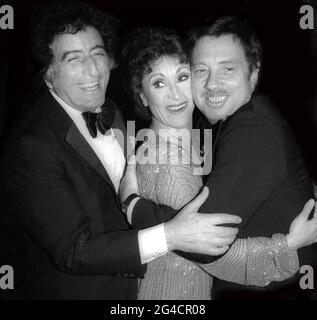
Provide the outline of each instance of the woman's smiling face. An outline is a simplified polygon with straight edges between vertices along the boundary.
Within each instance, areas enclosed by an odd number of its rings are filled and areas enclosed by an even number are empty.
[[[140,96],[144,106],[149,107],[152,115],[152,122],[160,127],[167,128],[183,128],[191,126],[192,119],[192,115],[194,107],[191,90],[191,73],[189,64],[183,63],[180,62],[178,57],[174,56],[164,56],[150,64],[151,72],[145,74],[142,80],[142,89]]]

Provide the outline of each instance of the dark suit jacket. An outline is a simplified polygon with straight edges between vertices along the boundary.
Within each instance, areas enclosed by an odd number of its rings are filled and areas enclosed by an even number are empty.
[[[4,177],[8,200],[14,212],[23,224],[27,233],[32,283],[31,296],[38,299],[136,299],[137,277],[142,277],[144,270],[140,261],[137,236],[137,231],[130,229],[120,209],[120,203],[109,176],[99,160],[68,115],[46,89],[44,94],[32,108],[32,113],[25,117],[25,122],[16,127],[8,143],[4,157]],[[118,111],[112,127],[126,131]]]
[[[301,211],[306,201],[313,196],[312,182],[307,172],[302,155],[287,125],[268,100],[259,97],[256,102],[251,102],[243,106],[225,121],[219,124],[218,133],[213,138],[213,169],[206,180],[206,184],[211,190],[210,195],[200,211],[214,213],[226,213],[239,215],[243,220],[239,227],[239,238],[262,236],[270,237],[274,233],[282,233],[287,234],[291,222]],[[255,298],[254,289],[258,292],[269,292],[270,298],[276,293],[279,297],[296,295],[303,292],[297,290],[298,286],[297,277],[281,283],[273,283],[264,289],[248,288],[223,281],[215,280],[215,289],[221,298],[227,297],[242,298],[243,292],[253,291],[249,297]],[[142,210],[146,210],[147,224],[154,224],[171,218],[176,212],[166,208],[158,209],[143,200],[138,202],[133,213],[133,225],[139,227],[145,225],[140,215]],[[316,245],[299,250],[300,263],[305,264],[314,264],[314,258],[317,254]],[[209,262],[218,257],[206,259],[206,256],[191,255],[187,257],[204,262]]]

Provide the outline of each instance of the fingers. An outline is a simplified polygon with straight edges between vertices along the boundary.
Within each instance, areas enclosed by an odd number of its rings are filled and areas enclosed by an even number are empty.
[[[225,247],[213,248],[212,251],[208,254],[211,255],[216,256],[224,254],[229,248],[229,246],[223,246]]]
[[[203,189],[198,196],[187,205],[184,209],[189,212],[197,212],[203,203],[205,202],[209,195],[209,191],[208,187],[204,187]]]
[[[237,234],[239,230],[238,228],[226,227],[221,227],[217,226],[216,228],[215,226],[215,232],[217,236],[222,238],[231,237],[236,237]]]
[[[211,219],[213,224],[215,225],[222,224],[226,224],[231,223],[238,224],[242,222],[242,220],[239,216],[228,214],[222,214],[218,213],[220,214],[210,214],[207,216]]]
[[[224,237],[226,238],[218,237],[213,239],[213,243],[216,247],[220,247],[227,246],[231,245],[235,239],[235,236],[232,236],[228,237]]]
[[[304,219],[307,220],[313,208],[314,208],[315,202],[313,199],[310,199],[305,205],[302,211],[299,216]],[[314,218],[316,213],[316,208],[315,206],[315,209]]]
[[[129,136],[129,140],[132,150],[136,149],[135,148],[136,142],[136,138],[133,136]]]

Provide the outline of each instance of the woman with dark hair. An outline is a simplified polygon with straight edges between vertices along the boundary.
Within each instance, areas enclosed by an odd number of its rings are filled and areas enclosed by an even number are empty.
[[[189,62],[180,39],[174,31],[157,28],[143,28],[131,33],[122,52],[128,68],[130,86],[136,105],[136,111],[151,122],[143,143],[137,151],[137,173],[140,195],[157,203],[180,209],[195,197],[202,186],[202,179],[194,169],[199,150],[195,150],[192,138],[192,115],[194,107],[191,90],[191,74]],[[203,265],[198,265],[172,252],[149,263],[144,279],[140,283],[138,299],[210,299],[212,280],[211,275],[228,281],[246,285],[265,286],[274,281],[281,281],[293,276],[299,269],[297,249],[303,245],[302,239],[297,239],[294,226],[299,223],[296,218],[292,223],[289,235],[275,234],[270,238],[258,237],[236,240],[226,254],[215,262]],[[313,231],[306,222],[308,240]],[[312,207],[313,200],[307,204]],[[296,241],[289,242],[290,237]]]
[[[154,28],[140,29],[131,34],[123,53],[127,61],[130,77],[131,92],[135,100],[137,113],[146,120],[152,121],[150,127],[146,134],[145,143],[139,147],[137,155],[138,161],[137,170],[138,182],[142,197],[152,200],[159,204],[166,204],[178,210],[191,200],[199,191],[202,185],[201,176],[194,176],[191,163],[184,164],[183,157],[188,155],[187,150],[179,148],[178,139],[182,132],[190,132],[192,124],[192,114],[194,107],[191,93],[190,82],[191,73],[187,57],[183,50],[179,37],[173,31]],[[210,299],[212,278],[195,264],[170,251],[165,257],[160,258],[149,264],[145,277],[140,283],[139,299]],[[190,142],[190,137],[185,140]]]

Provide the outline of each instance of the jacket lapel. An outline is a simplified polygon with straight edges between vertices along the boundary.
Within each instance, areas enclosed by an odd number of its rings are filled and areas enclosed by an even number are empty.
[[[85,139],[81,134],[78,129],[74,123],[72,123],[71,126],[66,135],[65,141],[88,163],[91,167],[97,171],[97,173],[101,175],[112,187],[115,190],[114,186],[107,172],[91,147]]]
[[[128,153],[127,155],[128,150],[127,145],[128,147],[129,141],[127,135],[127,131],[124,122],[123,118],[120,112],[116,106],[116,111],[114,119],[112,126],[113,131],[120,146],[123,152],[126,161],[127,161]],[[113,104],[112,100],[106,99],[106,104]]]
[[[116,195],[115,188],[106,170],[97,156],[91,147],[79,131],[77,127],[71,119],[63,109],[51,95],[48,91],[45,96],[46,102],[44,105],[50,115],[51,123],[55,129],[58,135],[78,153],[84,161],[86,161],[97,173],[103,177],[108,184],[112,187]],[[113,126],[119,129],[123,132],[121,136],[124,136],[125,130],[124,124],[120,118],[120,116],[118,117],[119,112],[117,109],[114,121]],[[108,98],[105,103],[112,103]],[[122,147],[121,143],[119,142],[120,146]],[[125,143],[123,140],[123,146]]]

